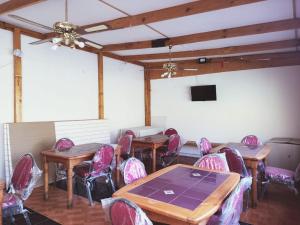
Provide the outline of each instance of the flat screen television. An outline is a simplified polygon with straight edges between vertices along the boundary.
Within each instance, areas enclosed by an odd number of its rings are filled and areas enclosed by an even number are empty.
[[[216,85],[205,85],[201,86],[191,86],[191,97],[192,101],[215,101],[217,100],[216,91]]]

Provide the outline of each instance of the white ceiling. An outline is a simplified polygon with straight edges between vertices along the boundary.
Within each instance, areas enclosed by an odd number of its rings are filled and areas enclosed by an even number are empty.
[[[165,21],[149,24],[154,28],[165,35],[172,37],[215,30],[227,28],[274,21],[293,18],[292,0],[268,0],[266,1],[229,8]],[[69,0],[69,20],[73,23],[79,25],[84,25],[119,18],[127,15],[105,4],[100,0]],[[201,42],[197,43],[174,46],[173,51],[183,51],[223,47],[235,45],[251,44],[264,42],[294,39],[295,35],[294,31],[279,32],[218,40]],[[139,26],[93,34],[85,35],[86,38],[103,45],[110,44],[140,41],[162,38],[165,37],[146,26]],[[11,12],[9,14],[14,14],[39,23],[52,27],[53,23],[64,19],[64,0],[47,0],[47,1],[28,7]],[[124,0],[103,0],[106,2],[118,8],[128,14],[133,15],[145,12],[173,6],[190,2],[194,0]],[[169,48],[142,49],[121,51],[114,52],[121,55],[146,54],[167,52]],[[44,33],[48,31],[12,19],[5,14],[0,16],[0,20],[37,31]],[[296,0],[297,15],[300,16],[300,0]],[[0,4],[6,1],[0,0]]]

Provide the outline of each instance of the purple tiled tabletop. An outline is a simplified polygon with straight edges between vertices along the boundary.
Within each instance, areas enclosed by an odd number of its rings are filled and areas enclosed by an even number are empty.
[[[195,209],[213,192],[227,179],[229,175],[220,173],[210,172],[202,170],[184,167],[178,167],[137,187],[129,191],[130,193],[153,199],[178,206],[184,208],[191,210]]]

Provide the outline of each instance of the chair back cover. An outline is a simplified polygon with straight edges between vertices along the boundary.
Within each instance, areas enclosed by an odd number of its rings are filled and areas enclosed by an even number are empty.
[[[139,160],[137,158],[131,157],[122,163],[121,168],[120,168],[123,175],[124,181],[125,184],[129,184],[137,180],[146,176],[147,176],[147,174],[143,163]]]
[[[233,172],[239,173],[242,177],[244,177],[248,176],[247,168],[246,167],[243,159],[239,151],[237,150],[226,147],[223,148],[219,150],[220,153],[225,153],[228,166],[230,171]]]
[[[104,144],[98,149],[93,158],[90,169],[90,175],[92,176],[96,176],[102,173],[106,173],[109,172],[110,168],[114,158],[114,149],[112,146]]]
[[[120,147],[120,153],[121,155],[125,154],[129,154],[131,149],[131,146],[133,135],[125,134],[127,135],[124,135],[119,139],[118,144]]]
[[[152,223],[146,215],[142,210],[142,209],[132,202],[126,199],[118,198],[120,199],[116,199],[112,200],[112,202],[110,206],[109,215],[110,213],[110,219],[112,223],[112,225],[152,225]]]
[[[208,139],[204,137],[202,138],[201,138],[200,142],[197,144],[199,149],[201,150],[199,151],[203,154],[201,155],[205,155],[209,153],[212,148],[212,146]]]
[[[127,135],[131,135],[133,137],[131,138],[136,138],[136,137],[135,133],[131,130],[125,130],[127,131],[123,134]]]
[[[69,149],[73,147],[74,145],[73,141],[71,139],[67,138],[62,138],[58,140],[55,144],[54,149],[58,151],[64,151]]]
[[[241,142],[242,143],[249,146],[256,146],[260,145],[260,143],[258,137],[254,135],[248,135],[244,137]]]
[[[14,170],[13,175],[11,181],[11,185],[13,189],[13,190],[22,200],[26,200],[30,195],[36,183],[40,177],[42,173],[40,169],[37,166],[31,154],[25,154],[18,162]]]
[[[245,190],[247,190],[250,181],[251,184],[251,177],[241,179],[239,183],[224,203],[223,203],[220,217],[219,221],[220,221],[219,225],[238,225],[243,206],[243,194]]]
[[[173,135],[174,134],[178,134],[177,130],[173,128],[168,128],[164,133],[164,135],[169,136]]]
[[[295,181],[298,182],[300,181],[300,161],[295,171]]]
[[[170,155],[174,153],[177,153],[178,150],[180,145],[180,136],[178,134],[174,134],[170,136],[167,149],[166,155]]]
[[[222,172],[229,172],[229,168],[227,163],[225,153],[220,153],[216,154],[209,154],[202,157],[193,165],[204,169],[214,170]]]

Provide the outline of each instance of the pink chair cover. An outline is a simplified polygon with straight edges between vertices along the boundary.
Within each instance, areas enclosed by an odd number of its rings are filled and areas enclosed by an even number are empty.
[[[122,155],[129,154],[131,149],[131,146],[133,135],[132,135],[127,134],[123,136],[119,139],[118,144],[120,147],[121,156]]]
[[[212,148],[212,146],[208,139],[204,137],[203,137],[198,144],[198,148],[199,148],[201,153],[203,154],[201,155],[205,155],[209,153]]]
[[[295,171],[295,181],[298,182],[300,181],[300,163],[299,163]]]
[[[73,141],[68,138],[63,138],[59,139],[56,143],[54,147],[55,150],[60,151],[64,151],[69,149],[73,147],[74,145]]]
[[[222,172],[229,172],[229,168],[227,163],[225,153],[220,153],[216,154],[209,154],[202,157],[193,165],[204,169],[214,170]]]
[[[174,134],[178,134],[178,132],[173,128],[168,128],[164,133],[164,135],[169,136],[173,135]]]
[[[109,170],[113,160],[114,156],[114,149],[112,146],[108,145],[104,145],[100,147],[95,154],[93,158],[90,170],[90,175],[93,176],[97,176],[102,173],[107,173]]]
[[[153,225],[153,224],[142,210],[140,207],[139,207],[134,203],[126,199],[120,198],[116,198],[118,199],[110,199],[108,205],[104,206],[105,205],[101,204],[105,211],[109,210],[109,218],[111,222],[112,225]]]
[[[130,135],[133,137],[131,138],[136,138],[136,134],[131,130],[127,130],[125,133],[125,135]]]
[[[169,137],[169,141],[167,149],[166,155],[172,155],[173,153],[177,153],[178,150],[180,145],[180,136],[178,134],[174,134]]]
[[[294,180],[295,172],[290,170],[275,167],[267,166],[265,170],[265,174],[266,178],[271,180],[271,181],[288,185],[292,185],[294,184]]]
[[[125,184],[129,184],[137,180],[146,176],[147,176],[147,174],[143,163],[139,160],[136,158],[132,157],[122,163],[121,168],[120,168],[123,175],[124,181]]]
[[[223,148],[219,150],[220,153],[225,153],[228,166],[230,171],[233,172],[239,173],[242,177],[246,177],[250,175],[248,173],[243,159],[239,151],[237,150],[226,147]]]
[[[26,200],[30,195],[36,183],[40,177],[42,173],[42,172],[37,166],[31,154],[25,154],[19,161],[16,166],[14,170],[10,185],[13,189],[13,190],[22,200]]]
[[[242,143],[249,146],[257,146],[261,144],[257,136],[253,135],[248,135],[244,137],[241,142]]]
[[[210,218],[207,224],[210,225],[239,225],[239,221],[243,206],[243,194],[245,190],[247,190],[250,180],[251,182],[251,177],[247,177],[249,178],[242,179],[240,182],[223,204],[220,211],[222,213],[214,215]]]

